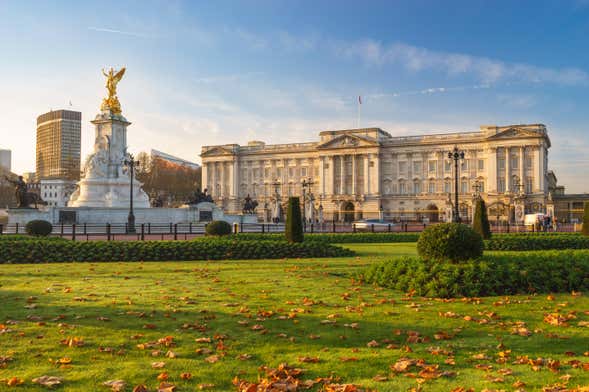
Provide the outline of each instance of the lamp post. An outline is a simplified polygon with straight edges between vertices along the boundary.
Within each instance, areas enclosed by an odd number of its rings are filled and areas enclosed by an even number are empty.
[[[456,145],[453,150],[448,153],[448,158],[454,160],[454,169],[455,187],[454,185],[455,196],[453,210],[453,214],[452,221],[456,223],[460,223],[461,219],[459,215],[459,204],[458,206],[459,200],[458,192],[459,188],[458,185],[459,173],[458,175],[459,166],[458,164],[459,160],[463,160],[465,155],[464,151],[460,151]]]
[[[130,177],[130,201],[128,218],[127,227],[127,233],[136,233],[135,226],[135,218],[133,210],[133,181],[134,177],[135,167],[141,163],[135,160],[132,154],[128,154],[128,157],[124,159],[123,163],[129,171]]]
[[[303,202],[303,211],[302,215],[303,219],[303,227],[306,228],[306,188],[310,188],[314,183],[311,179],[303,179],[302,183],[301,184],[302,188]]]

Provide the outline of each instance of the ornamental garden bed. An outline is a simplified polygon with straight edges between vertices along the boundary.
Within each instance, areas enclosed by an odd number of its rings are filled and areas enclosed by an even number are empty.
[[[267,259],[326,257],[349,256],[355,255],[353,251],[333,245],[315,242],[291,243],[284,241],[238,241],[220,238],[205,238],[198,241],[95,241],[89,242],[61,241],[42,239],[22,239],[0,241],[0,263],[24,263],[108,261],[157,261],[180,260]]]

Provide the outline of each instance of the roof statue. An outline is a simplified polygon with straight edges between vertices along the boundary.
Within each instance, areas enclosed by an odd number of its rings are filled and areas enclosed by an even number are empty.
[[[108,97],[104,98],[100,109],[104,111],[108,110],[112,113],[117,115],[121,115],[121,107],[120,103],[116,94],[116,89],[117,85],[122,78],[125,72],[126,68],[124,67],[117,71],[116,71],[111,67],[107,74],[103,68],[102,72],[106,79],[106,87],[108,91]]]

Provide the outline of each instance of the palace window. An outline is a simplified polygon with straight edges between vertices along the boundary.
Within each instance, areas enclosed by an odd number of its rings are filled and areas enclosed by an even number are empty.
[[[505,170],[505,158],[498,158],[497,161],[497,166],[499,170]]]
[[[307,177],[307,173],[308,171],[307,167],[302,167],[301,170],[301,177]]]
[[[428,173],[431,174],[435,175],[436,171],[436,161],[434,160],[430,160],[428,163]]]
[[[444,171],[447,172],[451,172],[451,161],[447,160],[445,161],[444,162]]]
[[[518,169],[519,167],[519,157],[515,156],[512,156],[511,159],[510,164],[512,169]]]
[[[420,194],[421,192],[421,182],[417,181],[416,180],[413,184],[413,188],[414,194]]]
[[[401,194],[405,194],[406,192],[406,187],[405,183],[401,182],[400,184],[399,182],[399,193]]]
[[[497,190],[499,193],[503,193],[506,191],[506,187],[505,178],[503,177],[498,177],[497,182]]]
[[[526,169],[532,169],[533,166],[532,161],[532,157],[530,156],[526,156],[525,159],[525,165]]]
[[[444,192],[446,193],[450,193],[451,191],[451,183],[450,181],[446,181],[444,184]]]
[[[460,192],[464,194],[468,193],[468,181],[464,180],[462,180],[461,183],[461,188]]]
[[[525,193],[532,193],[533,191],[533,178],[527,177],[525,183]]]
[[[420,175],[422,171],[422,162],[420,161],[417,161],[413,162],[413,173],[416,174]]]
[[[432,194],[436,193],[436,186],[435,182],[431,181],[428,186],[428,193]]]
[[[467,159],[463,159],[465,160],[462,160],[461,165],[460,167],[461,171],[467,171],[469,166],[468,164],[468,160]]]
[[[399,174],[406,174],[407,170],[407,162],[403,161],[399,161],[398,164]]]
[[[478,169],[479,171],[483,171],[485,168],[485,163],[484,159],[479,159],[478,162]]]

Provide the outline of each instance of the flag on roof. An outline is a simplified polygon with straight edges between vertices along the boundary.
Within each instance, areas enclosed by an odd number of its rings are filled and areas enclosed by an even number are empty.
[[[361,96],[358,96],[358,100],[359,104],[362,104],[362,101]]]

